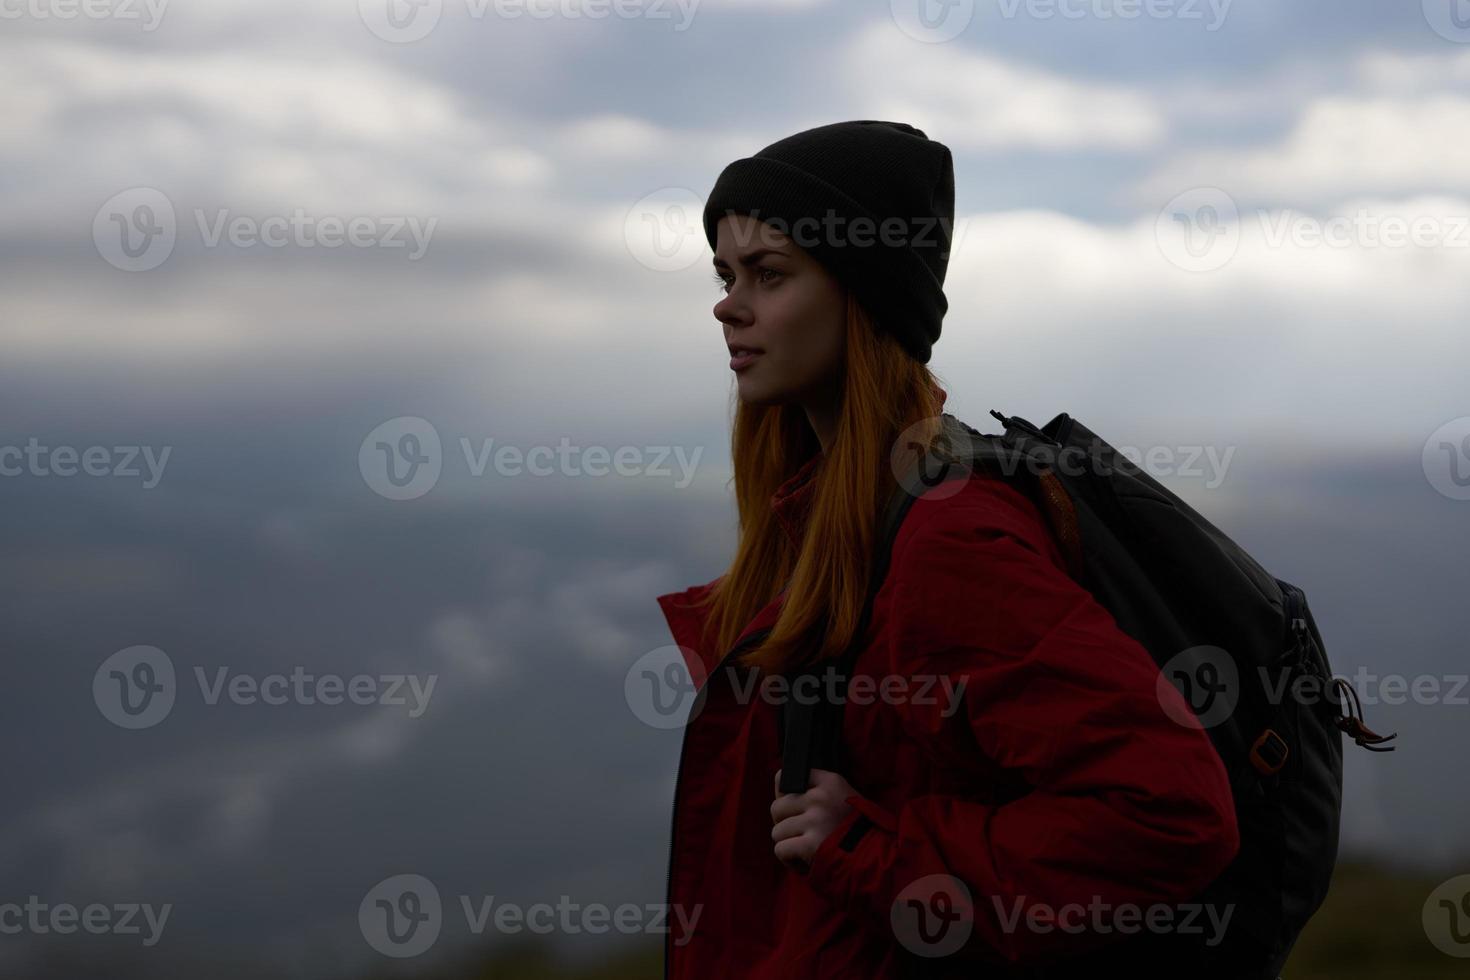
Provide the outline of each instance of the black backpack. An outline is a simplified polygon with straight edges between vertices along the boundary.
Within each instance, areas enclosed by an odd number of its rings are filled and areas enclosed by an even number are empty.
[[[800,674],[836,673],[831,690],[840,692],[859,650],[899,525],[921,490],[983,468],[1013,483],[1037,503],[1068,562],[1069,573],[1109,611],[1119,626],[1147,649],[1205,726],[1230,778],[1241,842],[1236,859],[1194,902],[1234,909],[1224,939],[1208,949],[1197,935],[1140,932],[1100,950],[1015,975],[1040,977],[1083,976],[1083,971],[1128,976],[1276,979],[1304,925],[1326,896],[1337,852],[1342,788],[1342,732],[1372,751],[1391,751],[1363,722],[1355,690],[1333,672],[1303,590],[1274,576],[1196,511],[1076,420],[1062,413],[1040,430],[1022,418],[991,412],[1004,426],[1004,436],[986,436],[945,412],[938,436],[929,448],[914,444],[914,463],[891,498],[880,532],[866,607],[853,646],[836,660],[805,667]],[[782,748],[782,792],[804,792],[811,767],[845,772],[840,696],[835,703],[789,698],[778,718]],[[1315,697],[1292,696],[1301,684],[1317,684]],[[1220,721],[1218,697],[1232,699]]]

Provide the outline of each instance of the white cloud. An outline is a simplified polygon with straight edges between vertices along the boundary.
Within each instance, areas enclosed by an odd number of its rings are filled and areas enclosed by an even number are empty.
[[[6,271],[0,335],[9,353],[39,358],[105,353],[122,358],[206,360],[243,352],[479,352],[516,367],[500,384],[529,412],[576,412],[574,405],[636,387],[641,404],[620,409],[625,426],[666,413],[695,393],[726,389],[705,253],[679,272],[651,272],[630,254],[623,225],[640,189],[601,178],[619,167],[655,186],[718,167],[788,133],[835,117],[775,120],[761,136],[608,110],[557,121],[522,120],[392,66],[335,54],[312,63],[242,50],[218,56],[158,51],[140,60],[123,51],[52,40],[10,49],[0,93],[25,120],[4,151],[19,176],[4,203],[53,250],[25,248]],[[1286,405],[1359,404],[1341,372],[1304,378],[1274,377],[1275,363],[1310,363],[1324,344],[1337,366],[1403,383],[1410,400],[1430,400],[1461,351],[1465,249],[1271,246],[1252,210],[1238,256],[1215,274],[1189,274],[1166,263],[1152,237],[1158,206],[1177,191],[1222,172],[1242,208],[1255,208],[1254,193],[1286,195],[1299,208],[1328,195],[1315,220],[1365,207],[1384,213],[1452,217],[1465,195],[1410,197],[1394,187],[1410,176],[1465,182],[1470,100],[1441,90],[1465,69],[1461,56],[1364,59],[1356,70],[1366,84],[1396,89],[1318,98],[1278,144],[1169,160],[1140,195],[1131,223],[1105,225],[1044,208],[966,215],[946,286],[952,305],[935,363],[987,364],[994,349],[1020,361],[1060,344],[1076,352],[1055,378],[1118,405],[1135,394],[1112,385],[1119,373],[1156,377],[1201,416],[1279,412]],[[853,35],[834,63],[858,111],[835,116],[909,119],[958,150],[1144,148],[1163,134],[1163,116],[1150,97],[1126,86],[1100,86],[951,45],[925,47],[922,59],[899,31],[873,24]],[[186,230],[189,208],[307,207],[334,213],[404,212],[442,219],[426,260],[414,267],[392,255],[300,250],[281,262],[183,242],[162,271],[128,276],[104,264],[87,241],[94,209],[120,187],[151,180],[171,190]],[[1233,369],[1279,387],[1281,402],[1261,408],[1225,380]],[[1179,364],[1192,356],[1191,371],[1216,372],[1213,390],[1184,383]],[[562,175],[585,179],[602,196],[562,194]],[[1406,321],[1413,345],[1389,338],[1385,324]],[[1262,344],[1280,355],[1259,366]],[[554,374],[558,384],[517,385]]]
[[[128,186],[153,186],[172,193],[188,188],[220,207],[300,207],[339,214],[382,213],[387,210],[443,213],[466,192],[517,191],[549,182],[553,163],[523,139],[525,133],[469,104],[452,90],[381,64],[331,52],[311,61],[271,52],[141,52],[75,42],[35,41],[5,45],[0,67],[0,112],[18,121],[0,152],[13,177],[6,202],[17,224],[53,224],[58,205],[96,196],[96,204]]]
[[[1270,146],[1189,151],[1167,161],[1137,187],[1138,199],[1155,198],[1159,203],[1194,186],[1220,186],[1233,195],[1299,204],[1329,202],[1345,194],[1368,192],[1395,194],[1426,190],[1470,190],[1470,97],[1447,94],[1407,96],[1324,96],[1308,104],[1287,136]]]
[[[1470,49],[1444,53],[1410,53],[1379,51],[1371,51],[1360,57],[1354,67],[1357,75],[1363,84],[1373,89],[1399,92],[1410,91],[1462,89],[1470,80]]]
[[[190,54],[180,52],[154,53],[73,42],[36,40],[6,46],[6,81],[28,86],[23,92],[10,92],[9,101],[23,103],[39,92],[51,117],[97,105],[124,112],[161,104],[194,110],[220,125],[245,126],[258,135],[279,138],[336,140],[385,146],[405,140],[438,139],[463,140],[479,136],[484,124],[464,117],[448,91],[379,65],[335,54],[314,62],[246,50]]]
[[[708,128],[663,126],[644,118],[618,113],[599,113],[577,118],[553,128],[545,141],[549,151],[563,172],[581,171],[584,176],[593,168],[609,164],[626,166],[651,184],[661,176],[685,173],[707,174],[710,184],[720,168],[732,160],[749,155],[776,138],[761,139],[760,135],[726,127]]]
[[[1470,317],[1470,247],[1459,245],[1390,248],[1354,240],[1345,245],[1273,243],[1271,231],[1280,214],[1242,213],[1235,255],[1214,271],[1189,272],[1170,263],[1156,238],[1154,213],[1117,226],[1101,226],[1048,210],[976,215],[945,279],[950,308],[934,359],[935,368],[956,381],[957,400],[964,404],[967,390],[985,390],[978,417],[995,405],[1044,403],[1080,416],[1127,417],[1157,434],[1243,440],[1249,431],[1271,439],[1286,431],[1311,431],[1323,443],[1392,439],[1418,446],[1439,423],[1464,412],[1460,397],[1470,341],[1462,326]],[[1439,216],[1445,229],[1470,212],[1470,199],[1352,201],[1339,210],[1346,220],[1364,208],[1376,217]],[[1311,226],[1327,217],[1304,216]]]
[[[1342,91],[1302,91],[1301,84],[1292,85],[1293,99],[1302,106],[1283,136],[1263,145],[1187,148],[1162,161],[1134,190],[1135,203],[1160,203],[1189,188],[1217,185],[1233,195],[1300,206],[1329,204],[1344,196],[1363,193],[1398,195],[1422,192],[1470,190],[1470,50],[1443,54],[1405,54],[1369,51],[1352,63],[1348,86]],[[1264,111],[1254,91],[1223,98],[1222,105],[1244,99],[1257,113]],[[1174,111],[1190,111],[1203,93],[1193,89],[1194,98]]]
[[[855,33],[838,59],[852,102],[870,109],[868,117],[907,121],[954,148],[982,150],[1029,149],[1072,151],[1083,149],[1140,149],[1155,145],[1165,132],[1165,117],[1151,96],[1128,86],[1063,75],[951,44],[918,46],[889,24],[877,22]]]
[[[677,144],[678,136],[670,131],[641,119],[617,114],[603,114],[577,120],[564,126],[559,136],[564,146],[590,159],[641,160],[661,154]]]

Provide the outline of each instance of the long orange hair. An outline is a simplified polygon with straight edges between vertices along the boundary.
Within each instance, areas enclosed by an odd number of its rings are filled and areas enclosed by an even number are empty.
[[[789,579],[789,590],[768,638],[738,658],[741,663],[775,674],[839,655],[853,639],[867,594],[877,527],[882,511],[897,485],[889,457],[896,439],[910,427],[924,422],[915,434],[926,444],[932,442],[945,396],[934,374],[875,326],[849,290],[846,296],[846,349],[840,385],[842,398],[834,441],[817,473],[803,542],[793,547],[771,509],[771,498],[778,488],[822,448],[800,405],[751,406],[734,399],[731,444],[739,533],[735,557],[706,600],[717,654],[723,656],[756,613],[776,597]]]

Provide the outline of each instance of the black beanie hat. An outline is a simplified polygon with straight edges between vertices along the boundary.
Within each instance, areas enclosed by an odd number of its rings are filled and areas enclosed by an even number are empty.
[[[880,329],[890,333],[919,363],[927,363],[948,305],[942,287],[949,258],[954,206],[953,162],[949,148],[912,126],[898,122],[855,120],[812,128],[780,140],[723,168],[706,202],[702,222],[712,251],[716,247],[718,222],[729,213],[746,214],[771,225],[824,264],[835,277],[853,292]]]

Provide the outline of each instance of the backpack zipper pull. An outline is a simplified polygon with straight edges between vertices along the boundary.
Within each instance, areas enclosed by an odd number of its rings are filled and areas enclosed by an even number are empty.
[[[1351,736],[1356,744],[1369,750],[1381,752],[1394,750],[1397,746],[1381,746],[1377,743],[1386,742],[1396,737],[1396,732],[1385,736],[1377,734],[1363,723],[1361,704],[1356,691],[1344,678],[1333,678],[1334,687],[1339,693],[1339,703],[1347,709],[1347,716],[1336,719],[1336,726],[1342,731]]]

